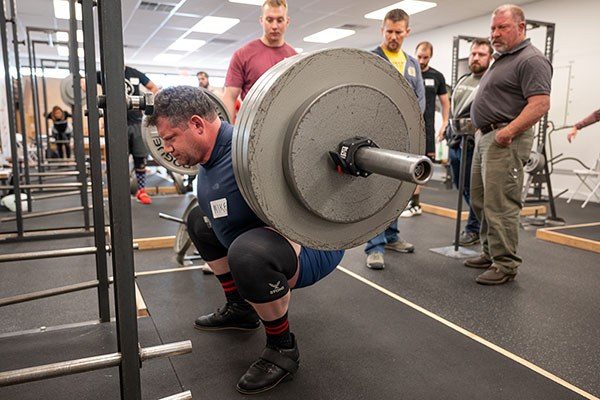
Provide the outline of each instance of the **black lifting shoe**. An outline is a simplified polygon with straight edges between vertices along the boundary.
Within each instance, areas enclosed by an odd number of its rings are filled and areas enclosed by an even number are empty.
[[[240,303],[227,302],[224,307],[220,308],[215,312],[210,314],[198,317],[195,322],[195,328],[202,330],[223,330],[227,329],[242,330],[257,330],[260,326],[259,317],[251,305],[246,302]]]
[[[238,382],[236,388],[241,394],[257,394],[271,389],[284,380],[291,380],[294,373],[299,369],[299,352],[296,340],[292,333],[293,344],[293,348],[289,349],[281,349],[266,347],[258,360],[252,364]]]

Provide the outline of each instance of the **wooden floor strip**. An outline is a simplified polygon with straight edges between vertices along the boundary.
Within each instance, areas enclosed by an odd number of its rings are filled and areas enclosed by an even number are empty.
[[[546,228],[538,229],[536,232],[536,238],[542,240],[571,247],[598,253],[600,253],[600,241],[593,240],[579,237],[558,231],[559,230],[567,230],[571,228],[587,227],[592,226],[599,226],[600,222],[583,224],[568,226]]]
[[[139,250],[149,250],[160,249],[173,248],[175,241],[175,236],[164,236],[162,237],[155,237],[134,239],[133,243],[139,245]]]
[[[137,310],[137,314],[138,318],[141,317],[145,317],[149,316],[149,312],[145,302],[137,284],[138,283],[135,283],[136,303]]]
[[[421,207],[423,212],[432,214],[452,219],[456,219],[457,214],[457,210],[445,207],[424,203],[421,202]],[[535,206],[530,206],[524,207],[521,211],[520,216],[530,216],[538,214],[539,215],[545,215],[547,211],[546,206],[542,205]],[[461,220],[465,222],[468,218],[468,210],[466,211],[462,211]]]

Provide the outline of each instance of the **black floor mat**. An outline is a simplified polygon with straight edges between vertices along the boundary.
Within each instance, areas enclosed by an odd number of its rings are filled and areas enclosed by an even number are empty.
[[[291,327],[297,336],[301,353],[301,367],[294,380],[260,396],[266,399],[438,399],[578,399],[578,395],[534,372],[454,331],[424,315],[336,270],[330,277],[313,287],[294,292],[290,318]],[[192,336],[195,356],[172,360],[184,386],[210,400],[237,398],[234,386],[249,364],[255,360],[264,345],[263,331],[251,333],[200,332],[193,329],[193,321],[201,313],[211,311],[222,302],[222,296],[214,277],[205,277],[198,271],[139,277],[138,283],[163,339],[173,341]]]

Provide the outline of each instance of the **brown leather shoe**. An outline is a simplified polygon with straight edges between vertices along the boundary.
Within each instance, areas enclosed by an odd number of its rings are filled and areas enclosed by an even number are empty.
[[[503,284],[510,281],[514,280],[516,274],[507,274],[501,271],[500,267],[494,264],[491,265],[485,272],[481,274],[476,278],[476,282],[483,285],[496,285]]]
[[[471,268],[485,269],[489,268],[492,264],[494,262],[483,254],[477,257],[467,259],[463,262],[464,266]]]

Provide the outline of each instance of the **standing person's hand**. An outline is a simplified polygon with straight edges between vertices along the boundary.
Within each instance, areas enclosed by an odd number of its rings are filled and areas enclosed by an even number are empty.
[[[436,138],[437,142],[442,142],[444,139],[444,131],[440,130],[437,135]]]
[[[501,129],[495,132],[495,139],[496,143],[502,147],[508,147],[511,143],[513,138],[511,134],[505,129]]]
[[[575,126],[573,126],[573,127],[569,133],[568,132],[567,138],[569,143],[571,143],[573,138],[577,135],[578,131],[577,127]]]
[[[447,122],[446,124],[442,124],[436,136],[436,140],[439,142],[440,142],[444,139],[444,135],[447,127]]]

